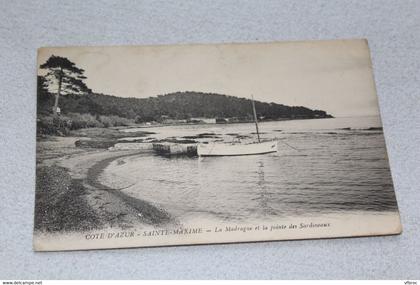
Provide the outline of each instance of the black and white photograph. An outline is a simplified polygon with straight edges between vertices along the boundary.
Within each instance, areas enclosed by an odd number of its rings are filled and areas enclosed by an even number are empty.
[[[34,250],[45,251],[202,244],[387,235],[399,234],[402,230],[387,154],[368,45],[365,39],[255,43],[241,44],[218,44],[82,47],[47,47],[38,49],[35,212],[34,225]]]

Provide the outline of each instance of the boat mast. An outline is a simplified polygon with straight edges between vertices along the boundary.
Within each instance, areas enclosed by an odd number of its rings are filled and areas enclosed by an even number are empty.
[[[258,125],[257,116],[256,112],[255,105],[253,97],[253,95],[251,95],[251,99],[252,103],[253,111],[254,118],[256,129],[258,140],[259,143],[260,141],[260,139]]]

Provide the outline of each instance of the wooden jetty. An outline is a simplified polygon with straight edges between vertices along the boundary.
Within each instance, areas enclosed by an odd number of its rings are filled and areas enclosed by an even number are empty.
[[[179,155],[196,156],[197,154],[197,144],[193,143],[194,144],[184,144],[176,143],[164,142],[162,143],[153,143],[153,149],[156,153],[164,155]]]

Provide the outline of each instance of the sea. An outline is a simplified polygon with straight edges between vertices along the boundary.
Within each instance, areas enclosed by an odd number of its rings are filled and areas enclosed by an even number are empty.
[[[225,157],[167,157],[151,153],[140,154],[115,160],[106,168],[100,177],[101,182],[107,186],[120,189],[126,194],[148,202],[165,210],[179,221],[186,221],[199,218],[213,221],[244,222],[251,220],[275,220],[279,218],[298,217],[302,216],[309,217],[327,214],[342,214],[396,212],[397,207],[381,122],[379,116],[348,117],[265,122],[259,123],[261,140],[278,140],[279,148],[277,153],[261,155]],[[255,125],[250,123],[239,124],[210,124],[152,127],[145,129],[154,133],[149,136],[150,139],[178,138],[190,138],[195,137],[203,141],[249,141],[256,140]],[[125,131],[146,130],[139,128]]]

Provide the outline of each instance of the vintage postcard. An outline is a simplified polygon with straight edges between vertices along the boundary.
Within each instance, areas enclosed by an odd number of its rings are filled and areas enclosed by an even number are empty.
[[[34,250],[45,251],[202,244],[400,234],[402,229],[391,176],[376,93],[368,44],[366,40],[337,40],[330,41],[286,42],[239,44],[40,48],[38,54],[36,194],[35,201]]]

